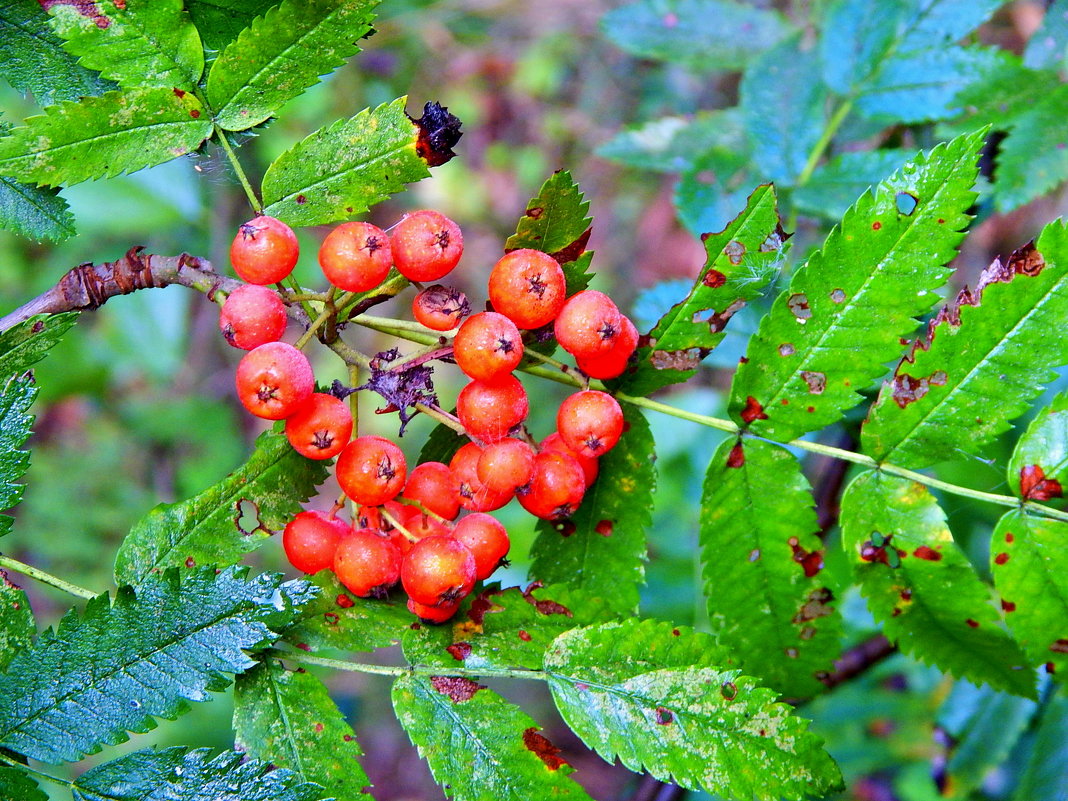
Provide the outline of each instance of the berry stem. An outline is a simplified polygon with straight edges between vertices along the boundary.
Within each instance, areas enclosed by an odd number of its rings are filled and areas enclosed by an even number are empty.
[[[474,669],[452,668],[445,670],[440,666],[408,665],[404,666],[381,665],[347,661],[315,656],[303,652],[272,648],[263,652],[265,657],[285,660],[352,672],[358,672],[398,677],[406,675],[431,676],[450,675],[450,676],[506,678],[548,680],[550,675],[547,671],[519,668],[495,668],[485,667]]]
[[[325,299],[323,309],[295,344],[296,349],[302,349],[324,326],[328,326],[332,319],[336,321],[339,303],[334,301],[335,288],[331,288]],[[348,299],[352,298],[355,293],[346,293],[341,296],[340,303],[344,303]],[[337,339],[327,335],[326,340]]]
[[[367,328],[429,346],[438,342],[439,338],[444,336],[450,339],[454,332],[437,332],[427,328],[418,322],[380,317],[363,314],[351,320],[356,323]]]
[[[414,408],[442,424],[463,435],[467,435],[467,431],[457,418],[453,415],[446,412],[439,407],[435,406],[431,406],[423,403],[415,403]]]
[[[389,372],[400,372],[433,360],[452,355],[453,347],[450,345],[442,347],[442,343],[440,339],[436,346],[430,346],[427,348],[409,355],[392,363],[389,368]]]
[[[371,358],[353,348],[339,338],[332,342],[327,346],[345,361],[350,367],[355,366],[363,368],[370,369]],[[357,383],[351,382],[353,386],[357,386]]]
[[[414,535],[387,510],[385,506],[381,506],[379,509],[380,516],[387,521],[390,525],[396,529],[410,542],[416,542],[419,538]]]
[[[5,567],[75,596],[85,599],[95,598],[98,594],[92,591],[61,579],[46,572],[0,553],[0,567]]]
[[[243,168],[240,163],[224,131],[217,126],[214,131],[214,137],[225,153],[256,215],[262,215],[263,208],[252,187]]]
[[[353,421],[353,437],[359,436],[359,392],[354,391],[348,397],[350,409]],[[351,387],[357,387],[360,383],[360,365],[348,361],[349,382]],[[333,344],[344,344],[338,340]],[[343,492],[341,498],[346,497]]]

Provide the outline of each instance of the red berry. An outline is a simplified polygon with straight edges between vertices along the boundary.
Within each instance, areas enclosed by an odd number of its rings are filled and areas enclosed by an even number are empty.
[[[286,419],[285,426],[286,436],[295,450],[308,458],[320,460],[329,459],[339,454],[351,439],[353,420],[348,404],[332,395],[324,393],[314,393],[300,408]]]
[[[510,546],[510,541],[505,526],[491,516],[483,513],[474,513],[463,518],[457,523],[452,532],[453,536],[470,550],[474,556],[476,567],[476,580],[485,580],[495,571],[507,554]]]
[[[396,444],[381,437],[373,436],[363,436],[353,440],[343,449],[338,458],[335,469],[337,480],[344,493],[359,505],[379,506],[397,496],[405,484],[407,469],[404,454]]]
[[[425,513],[416,507],[407,507],[400,522],[408,532],[417,540],[436,535],[447,536],[452,535],[452,527],[433,516]],[[405,553],[410,549],[412,541],[405,538],[408,544],[400,549]]]
[[[378,286],[387,276],[393,261],[389,237],[383,230],[367,222],[346,222],[338,226],[326,236],[319,250],[318,259],[324,275],[331,284],[347,292],[366,292]]]
[[[354,594],[360,597],[381,597],[399,578],[402,559],[401,553],[389,540],[370,529],[355,529],[338,543],[333,566],[339,581]]]
[[[245,350],[250,350],[262,344],[279,340],[284,333],[288,322],[285,305],[277,294],[269,288],[252,284],[245,284],[236,289],[225,299],[220,312],[220,331],[231,346]]]
[[[603,380],[618,377],[626,370],[629,359],[636,349],[638,340],[638,333],[636,327],[625,315],[621,315],[623,327],[613,347],[608,353],[587,357],[576,357],[576,363],[579,369],[592,378]]]
[[[488,443],[495,442],[505,437],[526,419],[529,408],[526,392],[521,383],[510,373],[491,381],[474,380],[464,387],[458,395],[456,414],[466,430],[471,436]]]
[[[470,305],[465,294],[457,288],[435,284],[419,292],[413,300],[412,309],[414,319],[426,327],[436,331],[448,331],[457,327],[470,312]]]
[[[509,318],[496,312],[481,312],[466,319],[460,327],[454,339],[454,358],[461,370],[471,378],[488,381],[511,373],[518,365],[522,358],[524,350],[519,330]]]
[[[535,457],[533,476],[526,492],[517,496],[521,504],[528,512],[542,519],[557,520],[569,517],[578,509],[585,492],[585,480],[582,469],[575,458],[564,453],[544,450]]]
[[[483,451],[477,444],[469,442],[460,448],[450,461],[450,467],[459,484],[458,495],[458,502],[461,507],[471,511],[486,512],[501,508],[509,502],[514,494],[512,490],[499,491],[491,490],[482,483],[477,474],[477,466]]]
[[[283,532],[283,548],[290,563],[298,570],[311,574],[333,566],[335,553],[341,538],[349,533],[349,527],[344,521],[320,511],[306,511],[298,514],[287,524]]]
[[[544,439],[539,445],[541,451],[557,452],[566,454],[574,458],[580,466],[583,472],[587,489],[596,480],[599,470],[599,460],[595,457],[585,456],[574,451],[566,444],[558,432],[554,432]]]
[[[407,506],[391,499],[380,506],[372,506],[362,505],[358,507],[353,523],[353,528],[370,528],[384,534],[388,534],[394,527],[382,514],[383,509],[396,520],[401,519],[407,510]]]
[[[488,293],[494,309],[510,318],[519,327],[525,329],[537,328],[552,322],[564,304],[566,293],[566,280],[562,269],[557,261],[546,253],[531,249],[518,249],[507,254],[496,263],[491,272],[489,279]]]
[[[410,280],[422,282],[438,280],[447,274],[456,266],[463,252],[463,238],[459,226],[449,218],[434,210],[420,210],[407,215],[391,230],[390,237],[394,263],[399,272]]]
[[[615,304],[607,295],[596,290],[586,290],[576,294],[567,300],[554,322],[554,330],[558,343],[567,351],[577,357],[587,358],[606,354],[612,350],[623,329],[622,316]]]
[[[435,606],[417,603],[413,599],[409,598],[407,605],[408,610],[419,618],[422,622],[432,624],[440,624],[445,622],[452,618],[458,609],[459,605],[459,601],[449,604],[441,604]]]
[[[235,382],[239,399],[248,411],[259,417],[272,420],[283,419],[294,413],[311,395],[314,390],[314,375],[310,364],[304,354],[289,344],[282,342],[270,342],[259,346],[244,355],[238,365],[235,378]]]
[[[401,582],[404,589],[412,599],[419,603],[430,605],[454,603],[469,594],[475,582],[475,558],[469,549],[451,536],[430,536],[414,543],[401,564]]]
[[[405,499],[419,502],[427,509],[437,515],[448,520],[454,520],[459,511],[459,503],[458,499],[459,483],[448,466],[439,462],[425,462],[417,465],[409,475],[403,493]]]
[[[299,247],[297,239],[292,229],[280,220],[267,216],[261,216],[241,225],[230,249],[230,260],[238,275],[248,283],[262,285],[280,282],[290,274],[298,259]]]
[[[557,412],[557,428],[563,440],[571,450],[580,455],[593,458],[599,457],[616,445],[623,431],[624,419],[620,404],[609,394],[594,390],[585,390],[573,394],[564,400]]]
[[[524,441],[512,438],[505,438],[486,447],[479,458],[477,466],[477,477],[492,492],[514,492],[528,483],[531,477],[533,469],[534,453],[530,445]]]

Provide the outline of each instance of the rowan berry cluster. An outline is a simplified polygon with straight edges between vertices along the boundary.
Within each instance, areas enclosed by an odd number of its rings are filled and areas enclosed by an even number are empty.
[[[492,310],[469,315],[469,302],[460,290],[435,283],[456,267],[464,248],[460,227],[437,211],[423,210],[407,215],[388,232],[363,221],[339,224],[324,238],[317,259],[329,284],[345,292],[366,293],[380,286],[393,268],[419,288],[411,307],[415,320],[453,344],[435,357],[451,359],[470,380],[457,396],[455,418],[438,408],[434,411],[468,436],[448,464],[428,460],[409,470],[404,453],[394,442],[379,436],[353,436],[353,417],[346,401],[334,394],[316,391],[313,369],[300,349],[281,341],[287,322],[287,296],[267,287],[286,279],[299,258],[297,239],[290,228],[276,219],[261,216],[241,226],[229,252],[234,269],[246,283],[226,297],[220,316],[221,331],[231,345],[248,351],[237,366],[237,396],[250,413],[269,420],[285,420],[285,433],[296,451],[311,459],[336,459],[335,477],[355,510],[349,522],[330,512],[300,512],[285,528],[282,542],[291,565],[310,574],[329,568],[354,595],[382,597],[398,580],[408,596],[408,608],[424,621],[443,622],[453,615],[461,599],[505,562],[511,541],[504,526],[489,514],[515,498],[528,512],[545,520],[561,520],[573,515],[598,473],[598,458],[617,444],[625,424],[619,402],[605,392],[585,388],[569,396],[557,410],[557,430],[537,444],[524,425],[530,407],[526,391],[513,372],[523,364],[527,345],[554,338],[588,378],[606,379],[621,375],[637,345],[637,329],[606,294],[590,289],[568,295],[564,271],[554,257],[534,249],[512,250],[497,262],[489,275],[488,294]]]

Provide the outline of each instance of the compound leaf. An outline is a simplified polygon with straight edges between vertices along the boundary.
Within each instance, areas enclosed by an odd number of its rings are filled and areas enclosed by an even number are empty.
[[[823,78],[827,85],[840,95],[848,95],[870,78],[882,62],[899,44],[902,28],[912,0],[882,0],[878,14],[866,13],[871,9],[866,0],[837,0],[826,10],[819,45]]]
[[[67,312],[62,314],[36,315],[0,334],[0,380],[5,380],[14,375],[24,372],[45,357],[48,351],[57,344],[78,318],[78,312]]]
[[[0,509],[9,510],[22,500],[24,488],[19,482],[25,474],[30,462],[30,452],[22,449],[31,432],[34,416],[28,412],[38,392],[31,377],[20,378],[12,376],[0,391]],[[13,518],[7,514],[0,514],[0,536],[7,534],[11,529]]]
[[[25,237],[40,240],[45,239],[58,242],[75,235],[74,218],[65,201],[55,189],[40,188],[4,177],[0,177],[0,226]]]
[[[914,154],[908,151],[896,149],[841,153],[816,169],[809,180],[803,186],[797,187],[791,196],[792,202],[799,211],[834,221],[840,220],[856,200],[904,165]]]
[[[991,570],[1008,627],[1034,664],[1052,666],[1052,672],[1068,670],[1068,553],[1064,546],[1068,531],[1068,524],[1062,521],[1031,516],[1019,509],[1008,512],[999,520],[991,542]]]
[[[625,431],[617,445],[600,459],[598,478],[589,488],[578,511],[568,520],[554,522],[540,521],[531,551],[530,576],[546,584],[563,583],[580,589],[587,595],[605,599],[619,613],[632,613],[638,602],[638,587],[643,580],[646,551],[645,531],[651,520],[652,498],[656,482],[654,444],[649,426],[641,412],[632,407],[624,407]]]
[[[320,787],[300,780],[299,776],[288,770],[276,768],[268,762],[248,758],[241,752],[224,752],[212,758],[210,749],[191,749],[180,746],[161,750],[140,750],[90,769],[75,780],[72,786],[74,801],[142,801],[146,799],[165,799],[169,801],[202,801],[206,799],[253,801],[317,801],[328,796]]]
[[[723,148],[733,152],[744,150],[747,146],[739,110],[735,108],[698,112],[691,117],[666,116],[624,130],[597,148],[597,156],[630,166],[660,172],[681,172],[693,166],[700,155],[711,150]]]
[[[212,123],[204,108],[192,93],[164,88],[145,88],[85,98],[78,102],[66,102],[46,108],[43,114],[32,117],[0,139],[0,174],[22,181],[51,186],[70,185],[91,179],[111,177],[168,161],[196,150],[212,132]]]
[[[274,631],[291,616],[291,604],[306,600],[309,591],[299,582],[283,583],[280,576],[267,574],[246,580],[244,569],[230,568],[218,574],[213,568],[148,576],[138,589],[120,587],[113,602],[106,593],[91,599],[80,617],[73,609],[64,616],[57,630],[47,629],[32,648],[19,652],[0,679],[0,745],[30,757],[52,763],[76,760],[107,745],[126,741],[128,731],[143,733],[154,727],[156,717],[172,719],[187,709],[187,701],[203,701],[229,684],[228,674],[240,673],[255,663],[243,652],[275,640]]]
[[[177,88],[192,92],[200,79],[204,65],[204,53],[197,30],[183,9],[183,0],[95,0],[90,14],[84,5],[65,3],[48,4],[54,28],[66,41],[63,45],[67,51],[79,57],[79,63],[128,88],[143,87]]]
[[[967,558],[954,542],[937,501],[923,485],[870,470],[857,476],[846,490],[842,502],[843,544],[872,614],[883,627],[884,634],[912,657],[959,677],[1022,696],[1035,697],[1034,674],[1026,669],[1027,659],[1013,640],[1003,631],[988,587],[981,582]]]
[[[1041,501],[1062,497],[1064,484],[1068,479],[1068,391],[1055,397],[1051,403],[1034,418],[1026,431],[1017,441],[1007,469],[1007,480],[1012,492],[1026,500]]]
[[[237,678],[234,694],[234,736],[249,756],[295,772],[302,778],[320,785],[335,801],[370,801],[371,797],[363,790],[371,785],[358,760],[362,753],[352,731],[321,681],[310,673],[288,671],[276,661],[262,663]]]
[[[1014,252],[1004,264],[998,259],[982,273],[974,290],[965,289],[928,324],[926,335],[915,342],[884,386],[862,430],[862,448],[873,457],[914,469],[976,451],[1010,426],[1009,421],[1023,413],[1045,384],[1054,378],[1052,368],[1068,363],[1068,331],[1062,323],[1068,311],[1068,229],[1062,221],[1047,225],[1037,243]]]
[[[700,648],[707,636],[652,621],[631,621],[571,630],[559,636],[546,654],[545,665],[554,699],[565,721],[584,742],[608,761],[618,759],[631,770],[646,770],[658,779],[728,797],[768,799],[817,797],[842,784],[839,771],[805,721],[794,716],[789,705],[775,702],[776,694],[735,669],[716,666],[717,649]]]
[[[860,400],[859,392],[885,371],[884,364],[899,354],[899,339],[916,328],[916,318],[939,299],[935,291],[949,275],[944,265],[953,257],[969,218],[965,212],[976,198],[971,188],[977,173],[976,160],[984,137],[977,133],[958,138],[918,157],[857,201],[823,244],[793,276],[789,288],[778,297],[763,321],[733,379],[730,407],[731,417],[761,436],[785,442],[835,421]]]
[[[338,121],[313,133],[278,157],[266,171],[262,187],[266,212],[296,227],[323,224],[361,214],[408,183],[429,175],[427,164],[417,151],[420,128],[404,113],[405,97],[372,109],[366,109],[350,119]]]
[[[216,112],[216,123],[226,130],[245,130],[261,123],[272,115],[286,102],[318,82],[319,77],[334,70],[359,51],[358,42],[370,29],[377,0],[286,0],[256,19],[215,59],[207,79],[207,99]]]
[[[253,20],[277,4],[279,0],[185,0],[185,5],[188,13],[197,27],[205,47],[213,50],[220,51],[236,38]]]
[[[1065,153],[1065,138],[1062,130],[1057,127],[1068,112],[1068,85],[1061,84],[1038,99],[1014,118],[1002,121],[997,127],[1011,129],[999,146],[995,172],[994,194],[997,208],[1001,211],[1010,211],[1048,193],[1068,177],[1068,157]]]
[[[452,796],[463,801],[528,801],[532,799],[589,799],[582,787],[568,778],[573,769],[559,754],[559,750],[540,732],[538,725],[519,708],[485,687],[465,678],[405,675],[395,681],[392,692],[393,703],[398,719],[429,765],[434,777]]]
[[[4,572],[0,570],[0,674],[4,671],[16,654],[30,646],[37,633],[33,613],[26,595],[22,589],[10,581]]]
[[[17,767],[0,766],[0,798],[12,801],[48,801],[48,797],[38,786],[34,779]]]
[[[724,441],[712,459],[704,483],[700,536],[704,585],[710,621],[720,644],[730,648],[744,670],[790,698],[810,697],[823,689],[818,676],[830,670],[839,652],[840,623],[831,590],[819,576],[823,566],[823,553],[810,489],[794,456],[779,446],[753,439]]]

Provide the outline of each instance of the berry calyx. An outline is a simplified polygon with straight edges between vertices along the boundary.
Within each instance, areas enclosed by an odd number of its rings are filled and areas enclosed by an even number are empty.
[[[242,279],[251,284],[264,285],[280,282],[290,274],[296,264],[299,254],[299,245],[295,234],[289,226],[274,217],[260,216],[241,225],[231,245],[230,258],[235,271]]]
[[[535,457],[533,476],[526,492],[517,496],[524,509],[539,518],[549,520],[560,520],[571,516],[580,505],[585,493],[585,479],[581,468],[575,458],[564,453],[553,451],[543,451]]]
[[[513,375],[507,374],[490,381],[474,380],[465,386],[458,395],[456,413],[459,420],[470,435],[487,443],[495,442],[505,437],[525,420],[529,410],[529,405],[525,389]]]
[[[443,463],[430,461],[418,464],[409,474],[403,493],[405,499],[419,502],[429,511],[447,520],[454,520],[459,512],[459,482],[449,467]]]
[[[406,593],[416,602],[428,605],[447,604],[455,603],[470,593],[474,585],[476,572],[474,556],[468,548],[451,536],[430,536],[415,542],[401,563],[401,583]]]
[[[393,259],[389,237],[381,228],[367,222],[355,221],[340,224],[326,236],[319,250],[318,259],[323,272],[329,282],[340,289],[350,292],[366,292],[378,286],[388,275]]]
[[[576,357],[588,358],[606,354],[612,350],[623,329],[622,316],[614,302],[605,294],[596,290],[585,290],[574,295],[565,302],[554,322],[554,332],[560,346]]]
[[[389,588],[397,582],[401,571],[402,556],[396,546],[387,539],[370,529],[356,529],[341,539],[336,550],[333,567],[339,581],[354,594],[360,597],[382,597]]]
[[[504,525],[488,514],[476,513],[465,516],[457,523],[453,530],[452,535],[473,553],[475,560],[476,580],[485,580],[499,567],[506,556],[510,547],[510,541]]]
[[[615,344],[610,351],[604,354],[585,357],[576,357],[576,363],[579,369],[590,377],[603,380],[614,378],[622,374],[626,369],[630,358],[636,349],[639,337],[637,329],[628,317],[621,315],[622,325],[622,330]]]
[[[562,269],[555,259],[544,252],[532,249],[517,249],[503,256],[491,270],[488,287],[489,298],[495,310],[509,317],[519,328],[528,329],[538,328],[552,322],[564,304],[566,295],[566,280]]]
[[[220,311],[220,329],[228,344],[239,349],[250,350],[262,344],[279,340],[285,332],[288,320],[285,305],[277,293],[266,287],[253,284],[245,284],[234,290],[224,301]]]
[[[333,395],[322,393],[313,393],[308,400],[286,419],[285,432],[288,440],[295,450],[305,457],[318,460],[330,459],[339,454],[352,438],[353,418],[348,405]]]
[[[396,497],[404,486],[407,474],[407,467],[404,454],[396,444],[381,437],[367,435],[354,439],[340,452],[335,468],[336,477],[343,492],[358,504],[369,506],[379,506]]]
[[[451,271],[457,264],[463,252],[463,238],[459,226],[449,218],[433,210],[420,210],[407,215],[389,232],[394,264],[399,272],[410,280],[422,282],[439,280]]]
[[[624,419],[622,410],[616,399],[604,392],[593,390],[584,390],[571,395],[563,401],[557,412],[557,428],[563,440],[571,450],[580,455],[591,458],[599,457],[616,445],[623,431]]]
[[[470,305],[465,294],[457,288],[434,284],[418,293],[413,300],[412,309],[414,319],[428,328],[437,331],[447,331],[455,329],[470,312]]]
[[[489,381],[511,373],[521,362],[524,350],[519,328],[508,317],[495,312],[481,312],[466,319],[460,327],[454,339],[454,356],[456,363],[464,373],[473,379]]]
[[[333,567],[335,553],[342,537],[348,533],[349,527],[344,521],[320,511],[306,511],[298,514],[285,526],[282,538],[284,551],[291,565],[299,571],[310,574]]]
[[[530,445],[522,440],[511,438],[506,438],[487,446],[482,452],[477,464],[477,477],[491,492],[514,492],[528,483],[533,472],[534,453]]]
[[[294,413],[311,395],[314,390],[314,375],[308,359],[296,348],[284,342],[270,342],[259,346],[245,354],[238,365],[235,378],[238,398],[249,412],[259,417],[272,420],[283,419]]]

